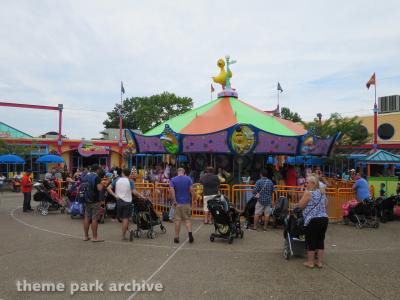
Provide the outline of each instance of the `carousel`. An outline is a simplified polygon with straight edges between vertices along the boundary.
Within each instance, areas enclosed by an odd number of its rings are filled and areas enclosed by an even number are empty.
[[[231,61],[228,55],[224,59],[218,59],[217,66],[221,69],[219,74],[212,79],[223,87],[216,99],[176,117],[169,120],[141,135],[129,129],[126,136],[128,145],[127,149],[133,154],[167,154],[178,157],[186,156],[192,170],[202,170],[208,165],[212,165],[217,168],[222,168],[234,174],[237,179],[243,175],[252,175],[251,172],[257,172],[267,164],[269,158],[273,157],[318,156],[328,156],[338,135],[323,139],[314,136],[312,132],[307,132],[302,125],[283,119],[271,112],[262,111],[243,100],[239,99],[236,89],[232,88],[230,81],[232,74],[230,67],[236,61]]]

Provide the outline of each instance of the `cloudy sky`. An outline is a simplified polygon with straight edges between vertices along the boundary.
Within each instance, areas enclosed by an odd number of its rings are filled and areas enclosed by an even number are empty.
[[[373,104],[373,92],[366,89],[364,85],[374,71],[377,75],[377,96],[400,94],[400,1],[370,1],[366,0],[338,1],[188,1],[116,0],[110,1],[2,0],[0,14],[0,101],[51,105],[64,104],[64,132],[69,138],[97,137],[103,127],[102,123],[120,97],[120,81],[124,81],[126,96],[147,96],[166,91],[193,98],[196,107],[210,100],[210,77],[219,73],[215,62],[227,53],[239,62],[231,68],[233,72],[232,85],[238,90],[240,98],[262,109],[271,110],[276,106],[276,82],[280,82],[284,91],[281,95],[281,105],[298,112],[305,119],[311,120],[319,111],[325,116],[337,111],[345,115],[368,115]],[[25,110],[0,107],[0,120],[33,135],[38,135],[58,128],[57,115],[54,111]]]

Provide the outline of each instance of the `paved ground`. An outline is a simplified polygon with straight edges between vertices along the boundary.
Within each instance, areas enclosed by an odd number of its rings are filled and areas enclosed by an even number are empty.
[[[210,242],[208,238],[213,227],[194,222],[195,244],[184,242],[177,246],[172,243],[173,227],[167,223],[167,233],[151,241],[146,238],[136,239],[133,243],[118,241],[119,224],[108,221],[100,227],[100,234],[106,239],[105,243],[82,242],[81,237],[81,220],[71,220],[69,216],[52,213],[45,217],[35,213],[23,214],[20,207],[22,200],[22,194],[3,193],[0,202],[0,299],[178,299],[391,299],[397,299],[400,292],[398,277],[400,270],[400,241],[398,233],[400,222],[383,223],[378,230],[370,229],[357,230],[351,226],[330,224],[326,242],[327,254],[325,268],[309,270],[303,267],[303,259],[284,260],[282,256],[282,232],[278,229],[265,232],[245,232],[244,240],[236,240],[231,246],[223,241]],[[73,296],[69,295],[71,282],[91,282],[98,279],[107,290],[112,282],[125,283],[146,280],[150,283],[161,282],[164,288],[162,292],[149,292],[133,294],[129,292],[81,292]],[[24,279],[30,282],[60,282],[66,284],[66,291],[57,293],[17,292],[16,281]]]

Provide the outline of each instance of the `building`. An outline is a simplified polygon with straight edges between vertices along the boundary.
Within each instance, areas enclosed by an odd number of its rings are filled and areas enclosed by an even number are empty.
[[[64,136],[60,146],[56,136],[50,132],[45,134],[41,137],[35,138],[30,135],[19,130],[9,125],[0,122],[0,139],[8,144],[18,145],[20,149],[25,147],[28,151],[22,151],[27,155],[23,155],[26,162],[24,169],[31,169],[37,175],[44,172],[46,167],[36,164],[36,159],[47,154],[57,154],[63,157],[68,170],[73,172],[78,168],[95,164],[104,165],[110,168],[114,166],[128,166],[127,160],[123,157],[123,151],[126,146],[125,142],[119,148],[119,141],[114,139],[90,140],[82,140],[66,139]],[[0,165],[0,171],[4,173],[4,167]],[[23,166],[21,166],[15,170],[20,172]]]
[[[400,95],[391,95],[378,98],[377,134],[378,149],[382,149],[395,154],[400,155]],[[367,116],[361,116],[357,117],[361,120],[365,134],[365,135],[370,134],[371,136],[370,140],[366,144],[358,146],[341,146],[337,148],[335,152],[336,154],[345,156],[351,160],[350,166],[355,168],[359,159],[366,157],[374,148],[373,142],[374,124],[374,117],[371,110],[371,114]],[[396,166],[399,171],[400,166]]]

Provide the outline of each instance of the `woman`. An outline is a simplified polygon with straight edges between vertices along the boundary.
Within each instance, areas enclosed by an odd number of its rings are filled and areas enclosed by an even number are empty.
[[[315,264],[317,267],[322,268],[323,264],[322,264],[324,252],[324,240],[328,224],[327,205],[327,199],[325,195],[319,188],[319,182],[316,176],[308,176],[306,182],[306,190],[298,205],[303,209],[303,213],[305,229],[305,240],[307,248],[307,261],[303,264],[309,268],[313,268]]]

